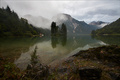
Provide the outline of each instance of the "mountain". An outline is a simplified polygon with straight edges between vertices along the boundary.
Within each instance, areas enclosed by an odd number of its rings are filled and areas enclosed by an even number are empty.
[[[92,31],[92,34],[100,35],[111,34],[120,34],[120,18],[110,24],[105,26],[105,27],[102,28],[95,31]]]
[[[93,22],[89,23],[89,25],[93,25],[99,27],[97,28],[101,28],[109,24],[108,22],[98,21],[91,21]]]
[[[28,36],[37,35],[38,33],[36,30],[36,28],[30,24],[28,24],[27,20],[23,18],[19,18],[17,14],[17,12],[16,14],[13,10],[12,12],[11,10],[7,5],[7,8],[6,9],[2,8],[0,8],[0,36],[4,37],[5,36]]]
[[[77,34],[90,34],[92,30],[95,30],[99,28],[93,25],[89,25],[83,21],[79,21],[73,18],[69,15],[68,14],[60,13],[62,14],[58,14],[54,16],[53,17],[51,20],[45,18],[41,16],[36,17],[36,16],[29,15],[25,15],[24,18],[26,18],[30,24],[33,24],[35,26],[45,28],[49,28],[49,30],[52,22],[52,21],[56,22],[56,23],[60,28],[62,24],[62,23],[66,24],[67,28],[67,33],[70,34],[74,34],[72,33]]]
[[[22,16],[27,19],[29,23],[37,27],[48,28],[50,26],[51,22],[51,21],[41,16],[35,17],[37,16],[33,16],[28,14],[29,15]]]
[[[62,13],[60,14],[59,14],[53,17],[52,19],[55,23],[56,22],[57,25],[60,26],[61,26],[63,22],[67,27],[67,33],[70,34],[90,34],[92,30],[94,30],[99,29],[95,26],[91,25],[89,25],[83,21],[79,21],[73,18],[69,15],[67,14]]]
[[[39,35],[41,33],[45,33],[50,34],[50,30],[39,28],[37,28],[31,24],[29,24],[27,19],[23,18],[19,18],[17,14],[17,12],[16,14],[13,10],[12,12],[11,10],[7,5],[7,8],[6,9],[2,8],[0,8],[0,37],[11,36],[28,36]]]

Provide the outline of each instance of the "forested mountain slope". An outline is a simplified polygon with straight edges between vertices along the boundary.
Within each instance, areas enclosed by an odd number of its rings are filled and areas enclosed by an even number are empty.
[[[92,31],[92,34],[100,35],[111,34],[120,34],[120,17],[119,19],[115,21],[108,25],[107,25],[104,27],[95,31]]]
[[[39,28],[34,27],[31,23],[30,25],[27,20],[23,18],[19,18],[17,14],[17,12],[16,14],[13,10],[12,12],[11,10],[7,5],[7,8],[6,9],[2,8],[0,8],[0,35],[1,37],[6,36],[26,36],[39,35],[42,31],[42,33],[46,33],[47,32],[45,31],[50,32],[50,30]]]

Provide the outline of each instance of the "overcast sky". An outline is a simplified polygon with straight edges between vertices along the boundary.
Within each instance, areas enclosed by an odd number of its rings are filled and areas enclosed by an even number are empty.
[[[59,13],[65,13],[69,14],[76,19],[78,19],[80,21],[84,21],[88,23],[92,21],[96,21],[101,20],[101,21],[110,22],[114,21],[119,18],[120,18],[120,0],[0,0],[0,7],[6,7],[6,5],[9,5],[10,8],[16,12],[19,16],[23,16],[27,14],[30,14],[34,16],[42,16],[46,18],[50,19],[55,15]]]

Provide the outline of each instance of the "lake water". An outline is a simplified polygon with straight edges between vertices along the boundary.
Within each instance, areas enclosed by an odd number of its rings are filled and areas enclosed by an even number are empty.
[[[36,46],[37,48],[37,52],[36,54],[41,63],[46,64],[48,65],[57,61],[59,61],[72,55],[76,53],[81,50],[85,50],[94,47],[96,47],[104,45],[115,44],[120,45],[120,36],[111,36],[95,37],[97,38],[92,37],[89,35],[79,35],[75,36],[59,37],[43,37],[25,38],[20,37],[18,38],[4,38],[0,39],[0,55],[10,58],[10,61],[15,63],[20,69],[26,69],[27,65],[30,64],[31,56]]]

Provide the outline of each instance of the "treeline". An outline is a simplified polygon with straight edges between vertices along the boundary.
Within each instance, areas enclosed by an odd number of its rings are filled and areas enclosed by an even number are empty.
[[[95,35],[112,35],[110,34],[114,35],[118,35],[119,34],[120,36],[120,18],[114,22],[110,23],[112,24],[107,25],[104,27],[95,31],[94,29],[92,32],[92,34]]]
[[[0,8],[0,37],[7,36],[29,36],[38,35],[44,30],[42,30],[39,28],[37,28],[31,24],[29,24],[27,20],[23,18],[19,18],[17,14],[18,13],[16,13],[9,8],[9,6],[7,6],[6,9],[2,8]]]
[[[56,22],[52,22],[51,25],[51,35],[54,36],[66,36],[67,34],[67,29],[65,24],[63,23],[61,27],[61,28],[58,26],[56,26]]]

